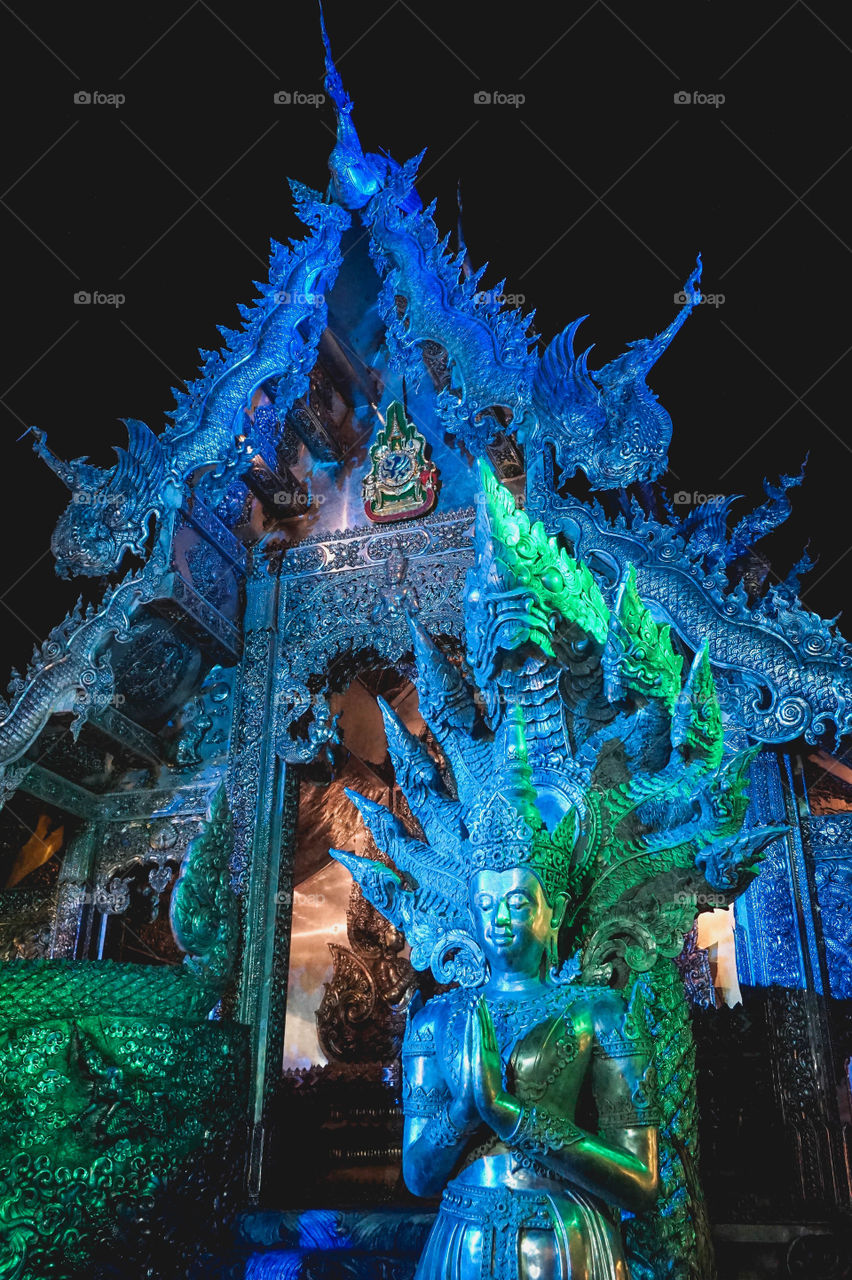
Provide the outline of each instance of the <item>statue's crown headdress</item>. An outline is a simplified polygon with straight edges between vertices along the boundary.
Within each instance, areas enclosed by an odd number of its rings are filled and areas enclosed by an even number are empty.
[[[550,900],[577,884],[583,865],[575,857],[579,833],[579,814],[572,806],[549,828],[541,812],[526,740],[526,729],[522,707],[516,705],[504,717],[492,745],[492,773],[474,790],[460,791],[460,801],[467,838],[459,847],[459,856],[466,869],[468,879],[481,869],[502,870],[516,866],[527,866],[537,874]]]

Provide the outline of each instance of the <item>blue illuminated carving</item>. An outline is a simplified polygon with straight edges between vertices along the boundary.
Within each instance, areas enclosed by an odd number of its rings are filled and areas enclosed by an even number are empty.
[[[586,365],[591,347],[575,356],[574,338],[584,317],[573,322],[549,344],[540,361],[533,385],[535,424],[529,434],[528,448],[532,454],[552,445],[561,483],[582,469],[595,489],[616,489],[644,479],[655,479],[665,471],[672,430],[671,418],[646,383],[646,377],[701,298],[698,288],[701,272],[701,258],[683,287],[683,302],[676,318],[655,338],[631,342],[623,355],[592,372]]]
[[[351,117],[353,103],[343,86],[342,81],[333,60],[322,8],[320,4],[320,21],[325,54],[325,88],[334,105],[337,124],[337,140],[329,159],[331,178],[330,195],[347,210],[362,209],[374,195],[383,188],[400,167],[387,153],[364,153]],[[412,188],[405,197],[404,208],[410,212],[421,207],[421,200]]]
[[[350,222],[347,212],[300,183],[291,182],[296,212],[313,233],[289,248],[273,240],[268,281],[258,284],[259,296],[251,305],[238,307],[243,321],[241,329],[219,328],[225,343],[219,351],[201,351],[200,377],[187,383],[186,390],[174,390],[176,408],[169,414],[171,425],[157,437],[144,424],[128,420],[129,448],[110,471],[91,466],[83,459],[63,464],[47,449],[42,431],[35,434],[35,448],[72,490],[71,503],[58,524],[51,544],[60,575],[104,576],[118,569],[126,549],[142,555],[151,516],[160,529],[168,509],[181,503],[200,469],[199,492],[213,506],[250,462],[253,450],[252,427],[246,412],[257,387],[273,382],[275,408],[282,419],[296,398],[304,393],[327,317],[326,297],[340,264],[340,235]]]

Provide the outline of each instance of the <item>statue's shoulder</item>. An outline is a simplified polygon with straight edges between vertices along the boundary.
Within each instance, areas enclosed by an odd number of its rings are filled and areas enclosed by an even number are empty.
[[[635,1054],[648,1054],[652,1045],[644,1019],[641,1006],[636,1000],[632,991],[624,991],[606,987],[593,988],[595,993],[590,1003],[590,1010],[593,1023],[596,1052],[607,1057],[623,1057]]]
[[[623,1037],[630,1032],[631,1013],[629,1001],[624,992],[602,985],[588,985],[578,983],[565,985],[562,1010],[566,1020],[573,1022],[577,1030],[584,1029],[590,1032],[596,1041],[607,1042]]]
[[[599,1028],[603,1032],[617,1029],[622,1023],[628,1011],[628,1004],[622,991],[605,986],[587,987],[590,1010],[594,1021],[596,1032]]]
[[[467,1005],[468,997],[466,991],[459,989],[454,989],[447,992],[436,995],[424,1002],[419,994],[412,1001],[409,1007],[405,1039],[405,1047],[408,1052],[432,1052],[440,1039],[449,1019],[456,1010]]]

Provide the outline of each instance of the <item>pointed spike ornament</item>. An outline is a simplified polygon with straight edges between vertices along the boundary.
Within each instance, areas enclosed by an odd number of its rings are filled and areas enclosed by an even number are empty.
[[[460,798],[476,794],[491,769],[492,756],[490,743],[476,732],[481,722],[473,694],[455,667],[432,640],[419,623],[409,617],[409,626],[412,633],[418,674],[417,682],[420,713],[448,760]]]
[[[429,886],[431,890],[447,907],[451,906],[454,911],[466,909],[467,889],[464,874],[457,861],[450,863],[443,859],[436,859],[435,851],[429,846],[409,835],[402,821],[385,806],[371,800],[348,788],[345,793],[356,807],[379,848],[389,856],[398,872],[402,873],[409,885],[414,888]]]
[[[447,795],[437,765],[419,739],[408,730],[384,699],[379,698],[378,703],[383,717],[388,747],[397,780],[416,819],[422,828],[429,844],[443,857],[449,857],[457,845],[466,838],[460,805]]]
[[[353,102],[345,90],[339,73],[333,59],[321,2],[319,7],[321,31],[325,54],[325,88],[334,106],[337,125],[337,140],[329,158],[329,168],[331,175],[331,191],[337,203],[347,210],[362,209],[381,188],[381,181],[372,157],[364,155],[352,118]]]
[[[669,624],[657,624],[638,594],[635,565],[630,564],[619,589],[603,659],[608,698],[616,702],[633,693],[648,698],[660,698],[669,711],[673,711],[681,690],[682,657],[673,651]]]
[[[721,711],[709,659],[708,646],[706,640],[695,656],[682,691],[678,697],[671,725],[671,745],[686,761],[697,760],[714,771],[721,764],[724,748],[724,738]]]
[[[419,622],[408,615],[407,619],[413,642],[415,659],[417,666],[420,713],[439,742],[443,742],[448,730],[461,730],[470,735],[477,721],[476,703],[472,692],[465,683],[457,669],[442,652]]]
[[[473,624],[468,627],[468,656],[480,687],[486,687],[501,660],[500,653],[534,645],[551,660],[557,657],[555,646],[559,639],[576,643],[578,631],[594,644],[603,645],[607,637],[609,610],[587,565],[577,563],[545,530],[540,520],[533,523],[486,463],[478,462],[480,480],[475,537],[475,567],[467,574],[466,603]]]

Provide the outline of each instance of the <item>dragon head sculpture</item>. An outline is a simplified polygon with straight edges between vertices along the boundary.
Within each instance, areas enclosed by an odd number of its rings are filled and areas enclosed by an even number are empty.
[[[533,382],[532,393],[536,424],[529,437],[536,447],[552,444],[562,481],[582,470],[594,489],[616,489],[642,479],[655,479],[664,471],[672,432],[671,418],[645,380],[700,299],[701,256],[676,298],[680,309],[674,320],[654,338],[631,341],[623,354],[595,371],[586,367],[591,346],[579,355],[573,350],[576,333],[585,316],[573,322],[554,338],[542,356]]]
[[[45,433],[32,427],[35,451],[71,490],[71,500],[56,525],[51,541],[58,576],[106,576],[118,570],[126,551],[142,557],[149,539],[151,516],[159,523],[168,501],[165,453],[158,439],[144,423],[133,419],[124,419],[128,435],[128,449],[116,448],[117,462],[111,469],[93,466],[83,457],[66,462],[58,458],[47,446]]]

